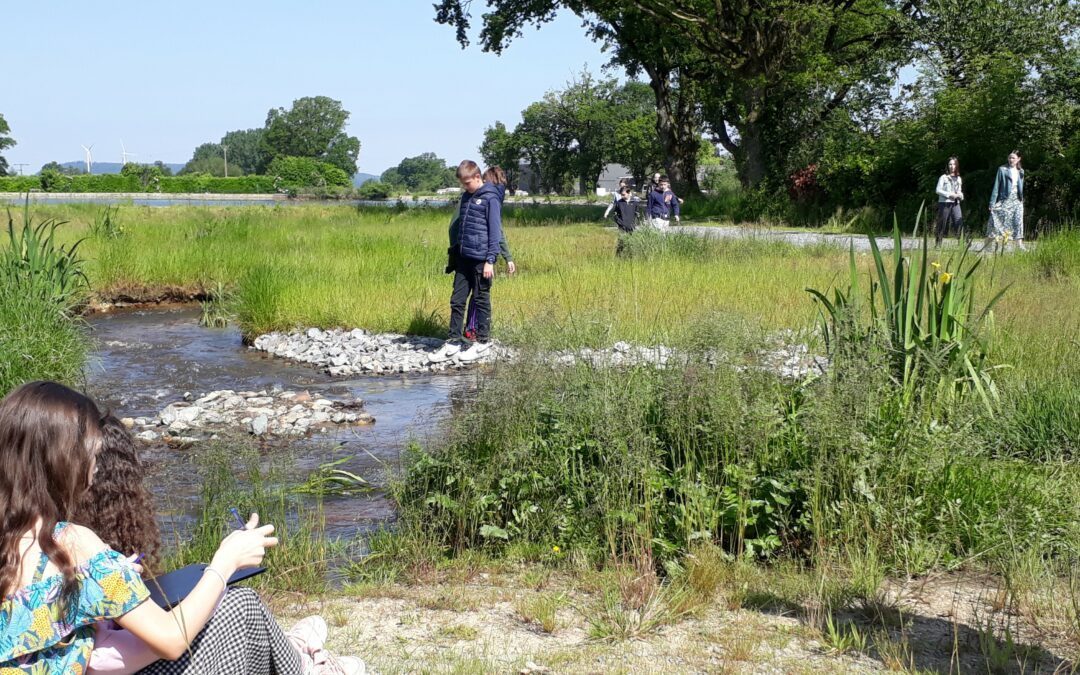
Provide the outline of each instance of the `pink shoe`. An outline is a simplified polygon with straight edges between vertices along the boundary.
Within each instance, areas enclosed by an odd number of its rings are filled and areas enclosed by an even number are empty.
[[[315,664],[312,675],[365,675],[366,671],[365,664],[360,659],[353,657],[335,657],[325,650],[315,655]]]
[[[328,631],[325,621],[319,615],[314,615],[305,618],[298,622],[286,634],[287,639],[301,655],[308,655],[314,662],[314,655],[323,650]]]

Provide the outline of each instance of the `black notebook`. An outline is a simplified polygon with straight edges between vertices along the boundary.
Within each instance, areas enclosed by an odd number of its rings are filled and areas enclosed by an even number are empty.
[[[196,563],[146,581],[146,585],[150,591],[150,599],[164,609],[169,610],[185,598],[194,588],[203,576],[208,564]],[[265,572],[267,568],[261,567],[240,569],[228,579],[228,584],[231,585]]]

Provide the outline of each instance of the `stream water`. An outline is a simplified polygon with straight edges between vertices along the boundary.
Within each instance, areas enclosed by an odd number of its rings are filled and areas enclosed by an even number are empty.
[[[437,432],[449,413],[453,400],[471,390],[473,377],[458,375],[367,376],[350,379],[333,378],[315,370],[245,348],[236,328],[213,329],[199,326],[197,309],[186,308],[119,310],[88,319],[96,346],[87,368],[87,390],[102,405],[122,417],[153,416],[170,402],[180,401],[187,391],[196,398],[215,389],[258,390],[276,387],[308,391],[326,398],[362,398],[365,410],[376,418],[375,424],[314,435],[308,438],[263,443],[262,454],[288,463],[291,476],[301,479],[327,460],[352,456],[342,467],[378,484],[398,465],[400,453],[410,440],[421,440]],[[191,465],[197,447],[185,449],[153,444],[143,452],[149,469],[147,479],[156,500],[165,534],[190,522],[199,507],[200,477]],[[393,507],[383,492],[378,490],[359,497],[326,497],[324,507],[328,535],[350,537],[393,519]]]

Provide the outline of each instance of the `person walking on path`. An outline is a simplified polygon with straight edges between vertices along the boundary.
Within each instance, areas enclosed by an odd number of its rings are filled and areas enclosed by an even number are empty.
[[[605,210],[602,218],[606,220],[616,208],[619,202],[622,198],[623,188],[627,188],[631,193],[630,201],[635,202],[640,200],[633,192],[629,178],[621,178],[618,187],[612,197],[612,201]]]
[[[678,198],[670,189],[670,185],[667,176],[661,175],[655,189],[649,192],[647,210],[651,225],[657,230],[664,231],[668,229],[672,215],[677,223],[680,219],[680,206]]]
[[[1023,227],[1024,205],[1024,170],[1021,165],[1021,154],[1015,149],[1008,155],[1008,163],[999,167],[996,175],[990,200],[990,218],[987,237],[1006,243],[1011,239],[1015,241],[1018,248],[1024,249],[1023,241],[1024,237]]]
[[[439,350],[428,357],[431,362],[446,361],[456,356],[460,361],[473,361],[484,355],[490,348],[491,299],[490,294],[494,272],[494,264],[499,253],[499,243],[502,239],[501,214],[501,202],[498,189],[484,181],[478,165],[469,159],[458,164],[457,177],[464,191],[461,199],[457,229],[451,227],[451,261],[454,266],[454,279],[451,300],[451,315],[448,340]],[[475,301],[477,313],[477,340],[466,348],[463,331],[467,304],[471,296]]]
[[[936,188],[936,193],[938,197],[938,214],[935,232],[935,239],[936,245],[941,246],[944,237],[948,236],[951,231],[955,229],[958,237],[964,237],[961,203],[964,198],[962,188],[962,180],[960,176],[958,157],[949,157],[946,173],[939,177]]]
[[[634,231],[636,224],[637,211],[639,204],[639,200],[633,196],[629,187],[624,185],[620,188],[619,199],[605,213],[605,219],[612,210],[614,210],[616,225],[621,232],[630,233]]]

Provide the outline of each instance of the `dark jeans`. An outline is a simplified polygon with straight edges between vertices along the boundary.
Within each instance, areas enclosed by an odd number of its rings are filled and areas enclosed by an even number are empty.
[[[951,230],[955,230],[958,237],[964,237],[963,223],[961,207],[959,202],[938,202],[938,215],[935,233],[935,239],[938,244],[942,243],[943,238],[950,235]]]
[[[451,303],[451,314],[449,340],[462,340],[466,307],[471,294],[476,308],[477,330],[477,342],[487,342],[490,336],[491,312],[491,300],[490,295],[492,280],[483,278],[484,262],[458,256],[455,261],[455,271]]]

